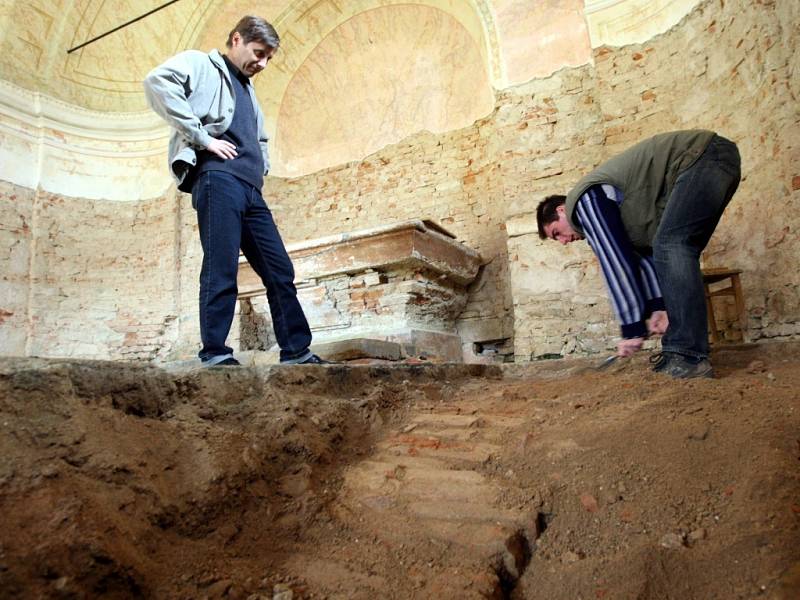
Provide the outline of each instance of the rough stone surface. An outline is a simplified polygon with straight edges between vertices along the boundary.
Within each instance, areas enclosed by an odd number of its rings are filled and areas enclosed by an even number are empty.
[[[576,598],[795,599],[799,594],[800,519],[798,463],[800,344],[753,344],[712,354],[718,380],[677,381],[649,371],[647,356],[638,356],[611,372],[586,371],[587,358],[507,365],[300,366],[165,370],[148,365],[65,359],[0,358],[0,598],[272,598],[278,593],[300,599],[498,598],[571,600]],[[713,433],[702,441],[688,441],[685,434],[700,419],[713,422]],[[748,370],[754,360],[761,360],[775,379]],[[688,543],[672,549],[661,546],[665,534]]]
[[[365,358],[373,358],[389,360],[399,360],[403,355],[402,346],[398,343],[387,342],[383,340],[358,338],[345,340],[314,344],[314,352],[330,360],[338,361]]]
[[[0,228],[0,247],[5,250],[0,256],[0,336],[0,354],[10,354],[25,355],[28,338],[28,314],[30,283],[30,264],[32,252],[32,238],[35,192],[24,188],[0,182],[0,214],[4,215]]]
[[[479,254],[451,239],[437,224],[417,220],[378,228],[325,237],[286,247],[295,269],[299,297],[304,308],[316,345],[347,339],[371,338],[398,341],[410,346],[409,354],[423,353],[460,362],[462,358],[460,339],[453,349],[450,338],[456,335],[455,322],[467,300],[467,285],[475,279],[481,265]],[[260,278],[242,256],[238,276],[239,298],[243,300],[240,330],[241,346],[262,347],[266,344],[256,339],[270,326],[266,319],[258,319],[250,300],[264,295],[265,288]],[[431,345],[412,344],[416,331],[431,331],[427,338]],[[438,334],[446,343],[441,347],[436,343]]]
[[[360,161],[297,179],[268,181],[268,194],[280,199],[276,212],[287,231],[305,238],[314,237],[313,224],[334,219],[342,231],[426,214],[443,224],[487,259],[488,265],[475,285],[458,325],[466,343],[513,337],[516,360],[526,360],[549,354],[592,353],[612,346],[618,332],[595,261],[588,247],[562,248],[537,240],[534,207],[544,194],[562,192],[598,163],[646,136],[676,128],[702,127],[714,129],[737,142],[743,157],[743,181],[704,257],[705,265],[741,268],[751,339],[797,336],[800,323],[798,272],[780,267],[796,262],[799,241],[793,226],[797,193],[793,184],[798,160],[797,77],[797,3],[752,3],[739,0],[723,3],[703,2],[673,29],[645,44],[594,50],[594,65],[571,69],[498,93],[494,114],[465,129],[437,136],[420,134]],[[723,330],[731,326],[733,309],[719,303],[717,310]],[[737,339],[735,330],[725,335]]]
[[[567,189],[584,172],[638,140],[660,131],[689,127],[713,128],[738,143],[743,159],[743,180],[704,256],[704,265],[741,267],[751,338],[795,336],[800,318],[797,306],[799,281],[796,272],[777,274],[800,250],[787,216],[798,197],[789,187],[798,152],[792,139],[798,132],[796,99],[795,34],[783,26],[792,16],[788,5],[727,2],[722,9],[719,4],[703,3],[675,29],[647,43],[618,49],[600,48],[595,53],[595,67],[563,72],[559,91],[546,90],[546,82],[530,82],[529,91],[551,112],[552,130],[532,129],[541,155],[533,159],[544,173],[519,190],[537,198]],[[522,359],[548,353],[590,352],[611,341],[617,333],[594,258],[587,246],[576,244],[566,249],[537,239],[530,201],[522,195],[511,212],[508,229],[515,316],[515,354]],[[517,181],[530,166],[525,152],[518,158],[513,155],[503,166],[513,173],[506,181]],[[736,320],[733,305],[716,304],[723,329]],[[507,124],[509,148],[520,135],[513,132],[517,118]],[[761,90],[752,100],[743,98],[743,89]],[[736,339],[741,333],[726,331],[726,336]],[[768,55],[770,67],[761,68]]]

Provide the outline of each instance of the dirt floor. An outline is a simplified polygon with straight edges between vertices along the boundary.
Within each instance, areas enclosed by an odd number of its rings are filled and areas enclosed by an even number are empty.
[[[800,598],[800,344],[767,344],[721,350],[713,355],[718,379],[680,382],[649,372],[645,354],[598,373],[590,368],[600,360],[547,361],[532,365],[311,366],[168,372],[154,367],[83,361],[0,359],[0,598],[226,598],[255,600],[416,598],[613,599]]]

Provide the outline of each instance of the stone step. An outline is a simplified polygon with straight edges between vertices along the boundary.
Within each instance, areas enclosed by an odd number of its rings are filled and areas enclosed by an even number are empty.
[[[431,413],[423,413],[415,416],[411,419],[411,423],[431,425],[437,425],[441,427],[460,427],[465,428],[474,427],[478,427],[481,417],[478,415],[467,415],[448,413],[443,414]]]
[[[409,482],[402,482],[387,480],[381,482],[375,481],[362,480],[357,484],[351,486],[352,491],[364,494],[377,494],[394,497],[398,503],[404,503],[420,501],[437,501],[445,503],[470,502],[493,503],[501,488],[497,487],[491,487],[481,488],[479,493],[469,484],[455,484],[451,483],[444,486],[439,486],[434,482],[415,481]]]
[[[375,574],[366,574],[353,569],[342,561],[301,554],[291,554],[283,566],[287,571],[297,573],[314,589],[320,589],[335,590],[343,587],[347,590],[346,595],[332,597],[346,598],[354,600],[371,600],[382,596],[387,587],[387,580]]]
[[[410,468],[426,470],[453,470],[453,467],[445,460],[433,457],[421,456],[414,456],[393,451],[387,452],[377,452],[369,459],[364,462],[376,462],[385,463],[390,468],[401,466],[406,468]]]
[[[486,430],[496,428],[513,428],[523,424],[524,419],[520,417],[501,415],[490,413],[480,413],[467,415],[450,413],[425,413],[414,416],[410,422],[416,425],[434,429],[439,428],[460,428]]]
[[[442,518],[441,513],[448,509],[440,507],[442,503],[419,502],[404,506],[402,510],[391,510],[381,513],[381,519],[369,529],[369,533],[392,547],[405,543],[418,543],[422,540],[436,540],[456,545],[468,550],[472,558],[477,562],[486,562],[487,558],[505,549],[506,541],[516,532],[535,527],[533,520],[529,525],[523,516],[509,511],[488,511],[485,507],[466,504]],[[360,514],[359,507],[349,506],[349,514]],[[431,504],[436,504],[437,508],[431,508]],[[418,517],[409,519],[410,515]]]
[[[430,457],[446,460],[453,460],[466,461],[480,464],[487,460],[490,456],[499,454],[502,448],[496,444],[468,441],[451,441],[425,436],[416,436],[412,433],[393,436],[377,444],[376,448],[381,455],[388,454]]]
[[[491,503],[499,492],[500,488],[487,482],[483,476],[473,471],[430,469],[414,469],[383,462],[371,462],[357,467],[346,475],[346,487],[357,494],[394,496],[401,501],[419,500],[424,499],[452,502],[457,501],[477,501]]]
[[[492,428],[488,429],[472,428],[467,429],[455,428],[434,429],[423,426],[404,433],[425,437],[439,439],[445,441],[478,442],[506,443],[510,434],[509,429],[499,428]]]
[[[424,518],[423,522],[425,527],[426,535],[432,538],[452,544],[468,550],[471,555],[478,561],[488,562],[488,558],[505,550],[505,543],[514,532],[522,528],[521,524],[510,522],[503,523],[491,522],[469,522]]]
[[[455,414],[461,416],[474,416],[495,419],[502,423],[516,426],[525,420],[519,415],[526,412],[530,409],[521,407],[509,407],[501,405],[482,405],[478,404],[473,407],[461,407],[458,411],[450,410],[445,411],[435,410],[427,414]]]
[[[406,464],[396,460],[384,460],[380,458],[365,461],[354,467],[351,473],[358,473],[363,476],[397,480],[408,483],[413,481],[434,482],[445,484],[484,485],[488,482],[483,475],[472,470],[454,469],[448,468],[440,461],[420,463],[419,459],[414,459]]]
[[[505,551],[505,543],[515,532],[524,528],[523,522],[507,521],[502,523],[492,522],[468,522],[425,518],[423,522],[427,533],[430,537],[469,549],[471,554],[479,561],[487,562],[487,558]]]
[[[490,506],[482,502],[448,502],[424,500],[410,502],[407,507],[408,512],[420,518],[442,521],[459,522],[464,524],[477,523],[488,523],[507,526],[512,529],[518,523],[519,515],[518,511]]]

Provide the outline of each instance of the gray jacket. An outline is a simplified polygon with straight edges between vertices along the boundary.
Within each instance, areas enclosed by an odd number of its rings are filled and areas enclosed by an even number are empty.
[[[172,127],[168,157],[170,170],[179,187],[184,180],[190,168],[197,163],[197,151],[206,149],[213,138],[217,138],[227,130],[232,122],[235,105],[233,86],[227,67],[221,54],[216,49],[207,54],[193,49],[178,54],[151,71],[144,80],[144,87],[147,100],[152,109]],[[264,129],[264,118],[252,87],[248,86],[256,117],[258,136],[264,162],[264,176],[269,170],[267,143],[268,139]]]
[[[707,147],[716,133],[706,130],[688,130],[659,134],[641,142],[605,162],[580,180],[567,195],[565,206],[567,216],[573,229],[582,234],[583,230],[575,217],[575,208],[579,199],[592,185],[610,184],[623,192],[623,201],[620,208],[623,225],[634,247],[645,253],[650,253],[654,237],[666,205],[678,176],[694,164]]]

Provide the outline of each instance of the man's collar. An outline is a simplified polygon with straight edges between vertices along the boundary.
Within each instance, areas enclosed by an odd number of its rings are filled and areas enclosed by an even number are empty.
[[[234,76],[244,85],[250,84],[250,79],[244,74],[239,69],[226,55],[222,55],[225,63],[230,73]]]
[[[225,66],[225,62],[222,54],[216,49],[212,49],[209,53],[209,57],[212,62],[216,65],[221,68]]]

